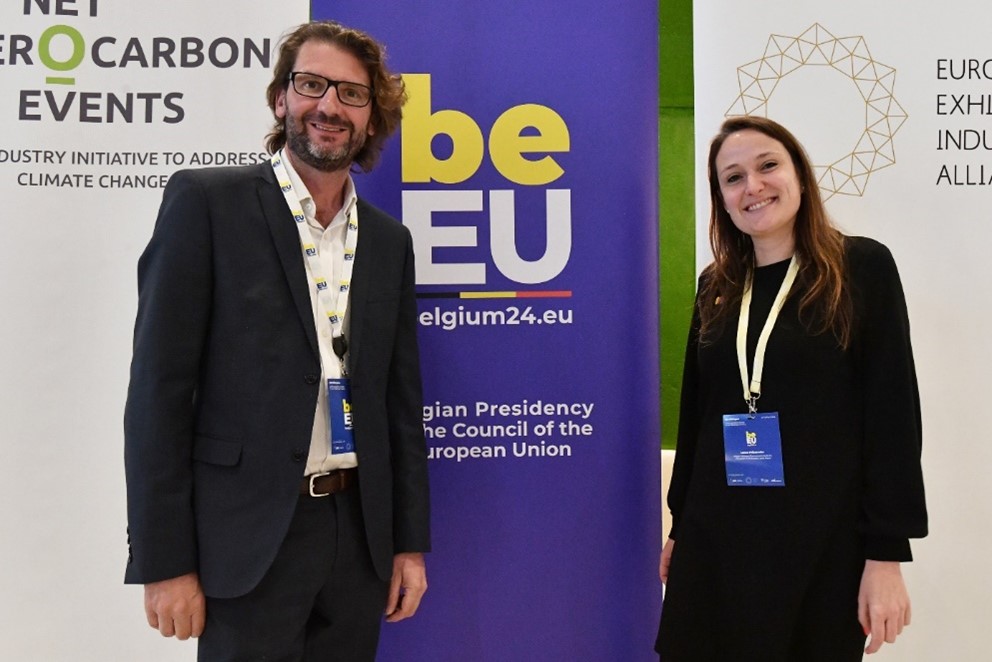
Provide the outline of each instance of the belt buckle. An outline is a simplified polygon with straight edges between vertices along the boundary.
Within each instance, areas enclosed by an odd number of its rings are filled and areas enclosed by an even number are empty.
[[[309,496],[316,498],[329,496],[332,494],[330,492],[326,493],[315,493],[314,489],[314,485],[315,479],[325,476],[330,475],[331,472],[324,472],[322,473],[316,473],[310,475],[309,486]]]

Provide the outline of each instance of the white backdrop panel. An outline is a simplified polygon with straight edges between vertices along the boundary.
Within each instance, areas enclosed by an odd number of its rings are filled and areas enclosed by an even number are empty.
[[[987,340],[992,314],[992,277],[990,208],[992,186],[965,183],[992,176],[992,100],[992,61],[976,79],[954,80],[947,74],[951,62],[957,76],[965,59],[983,63],[992,56],[987,32],[992,10],[979,3],[954,0],[909,5],[893,0],[798,3],[782,0],[748,3],[707,0],[694,5],[697,181],[697,263],[700,268],[710,261],[706,231],[709,210],[705,168],[707,146],[726,113],[739,109],[743,89],[749,108],[783,122],[799,137],[816,165],[836,164],[828,210],[845,232],[874,237],[890,247],[899,266],[908,301],[923,405],[924,439],[923,459],[931,522],[929,538],[914,544],[915,562],[904,567],[913,601],[913,624],[894,647],[884,647],[877,659],[915,661],[988,659],[984,607],[992,590],[985,553],[992,541],[987,524],[992,518],[992,485],[987,477],[992,460],[985,406],[992,356]],[[938,135],[947,130],[957,140],[962,130],[989,131],[988,148],[938,150]],[[960,111],[967,93],[975,103],[967,114]],[[808,63],[800,67],[791,58],[798,51]],[[861,136],[869,124],[874,128],[866,143]]]
[[[126,557],[122,417],[136,298],[135,263],[149,236],[162,191],[154,186],[112,187],[109,177],[169,175],[178,166],[166,162],[165,152],[182,154],[187,165],[207,152],[235,153],[235,160],[258,158],[271,119],[263,95],[270,76],[264,56],[251,55],[245,68],[245,40],[275,55],[276,40],[284,30],[309,18],[308,2],[246,3],[234,0],[153,2],[149,0],[18,0],[0,5],[0,194],[5,212],[0,222],[0,307],[3,311],[0,351],[0,502],[0,658],[7,660],[83,661],[195,659],[194,645],[163,640],[145,625],[140,588],[122,585]],[[74,152],[138,155],[144,165],[72,164]],[[120,108],[109,122],[110,95],[132,104],[129,122]],[[185,38],[187,67],[169,67],[167,58],[154,62],[155,44],[163,55],[173,42],[172,62],[181,66]],[[82,60],[67,71],[53,71],[51,61],[70,61],[77,50]],[[49,77],[70,77],[73,83],[46,82]],[[203,41],[202,58],[196,57],[196,38]],[[44,163],[44,149],[52,152],[53,163]]]

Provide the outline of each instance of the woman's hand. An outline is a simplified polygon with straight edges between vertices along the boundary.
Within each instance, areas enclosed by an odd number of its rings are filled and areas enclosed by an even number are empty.
[[[668,571],[670,565],[672,552],[674,545],[674,540],[669,538],[666,542],[661,552],[659,568],[659,574],[662,584],[667,583]]]
[[[910,600],[903,579],[899,562],[867,560],[861,582],[858,600],[858,619],[862,626],[866,635],[870,635],[870,640],[864,651],[869,654],[877,652],[884,642],[893,643],[904,627],[910,625],[911,613]]]

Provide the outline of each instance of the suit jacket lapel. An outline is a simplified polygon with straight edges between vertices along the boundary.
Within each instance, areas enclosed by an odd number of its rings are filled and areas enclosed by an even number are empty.
[[[363,324],[365,320],[366,303],[370,289],[370,281],[372,277],[374,257],[372,247],[375,243],[374,235],[376,230],[375,224],[368,222],[369,214],[367,207],[360,198],[357,206],[359,225],[359,234],[349,300],[349,353],[348,360],[350,373],[355,374],[361,346]]]
[[[310,285],[303,262],[298,230],[270,165],[266,163],[259,166],[263,169],[257,183],[258,197],[278,255],[286,275],[288,285],[312,350],[318,358],[319,352],[309,290]]]

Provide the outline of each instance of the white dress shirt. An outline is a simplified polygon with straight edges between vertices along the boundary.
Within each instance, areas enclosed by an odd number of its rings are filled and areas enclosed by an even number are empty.
[[[321,362],[321,378],[305,475],[358,466],[356,453],[330,454],[327,379],[341,378],[341,364],[332,347],[332,330],[325,311],[319,301],[308,261],[304,260],[308,279],[308,286],[315,323]],[[282,157],[292,184],[297,194],[316,248],[322,274],[329,284],[339,282],[342,269],[348,210],[358,203],[353,179],[348,175],[342,206],[325,230],[317,220],[316,205],[311,195],[283,150]],[[341,327],[347,337],[350,326],[350,306]],[[300,259],[304,259],[301,247]]]

